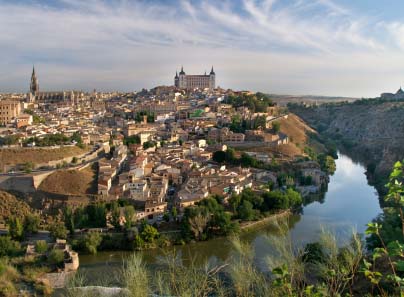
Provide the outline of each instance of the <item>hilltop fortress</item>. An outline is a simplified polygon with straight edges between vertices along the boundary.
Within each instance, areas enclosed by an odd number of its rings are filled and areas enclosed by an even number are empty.
[[[174,83],[175,87],[182,89],[192,90],[197,89],[208,89],[212,90],[215,89],[215,78],[216,78],[214,70],[212,65],[212,67],[210,73],[208,74],[198,75],[188,75],[184,72],[183,67],[181,67],[181,71],[175,75],[174,79]]]

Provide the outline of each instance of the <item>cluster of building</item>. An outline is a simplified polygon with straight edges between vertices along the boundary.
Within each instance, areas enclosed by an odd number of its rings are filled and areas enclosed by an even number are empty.
[[[98,196],[107,199],[125,198],[137,204],[142,210],[137,213],[138,218],[152,218],[161,214],[167,210],[168,203],[181,209],[189,206],[213,194],[229,197],[233,193],[240,193],[243,189],[254,187],[269,180],[276,179],[276,175],[265,170],[249,169],[238,167],[230,168],[212,163],[212,154],[216,151],[243,144],[255,144],[273,146],[285,144],[289,141],[287,135],[271,131],[273,121],[287,117],[278,107],[268,107],[265,112],[257,113],[245,107],[236,108],[223,102],[230,95],[240,95],[245,93],[216,88],[216,76],[213,66],[209,74],[199,75],[186,75],[183,68],[175,77],[173,86],[164,86],[132,93],[111,93],[72,91],[42,92],[39,88],[39,83],[34,68],[31,76],[30,91],[26,94],[3,96],[0,102],[0,123],[6,127],[0,129],[0,136],[19,134],[20,140],[32,137],[40,138],[50,134],[62,133],[67,136],[79,133],[84,144],[109,146],[113,148],[110,156],[98,160]],[[229,128],[235,116],[245,124],[243,132],[234,132]],[[253,156],[269,163],[271,159],[260,156]]]

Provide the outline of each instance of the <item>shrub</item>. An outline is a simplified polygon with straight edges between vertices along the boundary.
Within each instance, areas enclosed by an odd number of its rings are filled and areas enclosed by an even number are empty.
[[[48,263],[49,263],[53,265],[59,266],[63,263],[64,259],[64,250],[54,249],[49,253],[48,258]]]
[[[21,249],[19,242],[15,241],[14,241],[8,236],[0,236],[0,257],[10,256],[9,257],[15,256],[20,253]]]
[[[66,239],[67,237],[67,230],[63,222],[56,222],[51,225],[49,229],[50,233],[50,235],[54,240],[59,239]]]
[[[88,232],[83,239],[83,244],[85,251],[91,254],[96,254],[98,246],[100,245],[102,241],[102,237],[100,233],[96,232]]]
[[[35,248],[36,252],[41,254],[46,252],[48,248],[48,244],[47,243],[45,240],[39,240],[35,242]]]

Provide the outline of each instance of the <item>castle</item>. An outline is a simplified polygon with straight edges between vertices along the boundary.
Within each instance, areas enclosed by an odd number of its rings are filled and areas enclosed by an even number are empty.
[[[204,75],[186,75],[183,69],[183,67],[181,67],[181,71],[175,75],[174,82],[175,87],[182,89],[190,90],[197,89],[207,89],[211,90],[215,89],[215,73],[212,65],[211,71],[210,71],[209,75],[205,73]]]
[[[84,93],[77,91],[66,91],[44,92],[40,92],[39,87],[39,82],[35,72],[35,68],[33,67],[30,84],[30,92],[28,93],[27,100],[29,102],[55,103],[71,105],[77,104],[83,97]]]

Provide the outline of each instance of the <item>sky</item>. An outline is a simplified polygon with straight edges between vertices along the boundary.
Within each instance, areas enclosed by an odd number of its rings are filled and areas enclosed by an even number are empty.
[[[67,90],[134,91],[159,85],[172,85],[175,73],[183,64],[186,74],[202,74],[214,65],[217,85],[238,90],[249,90],[280,94],[374,97],[383,92],[395,92],[404,82],[404,0],[199,0],[84,0],[0,0],[0,92],[28,92],[33,63],[36,70],[41,90]]]

